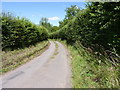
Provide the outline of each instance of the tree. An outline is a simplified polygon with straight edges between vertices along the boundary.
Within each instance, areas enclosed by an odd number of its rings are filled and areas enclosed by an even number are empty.
[[[69,20],[74,18],[80,10],[76,5],[71,5],[71,7],[70,7],[65,10],[66,12],[65,19],[69,19]]]
[[[66,14],[64,20],[59,22],[59,26],[60,28],[67,24],[68,22],[69,24],[69,21],[75,17],[78,13],[80,10],[76,5],[71,5],[71,7],[66,8],[65,13],[66,11]]]
[[[40,19],[39,25],[44,27],[48,29],[50,32],[52,28],[52,26],[48,21],[48,19],[43,17],[42,19],[41,17],[41,21]]]

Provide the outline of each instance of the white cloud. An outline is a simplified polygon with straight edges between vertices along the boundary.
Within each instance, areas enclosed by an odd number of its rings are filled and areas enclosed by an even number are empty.
[[[52,17],[48,18],[48,20],[59,20],[61,18],[57,17]]]

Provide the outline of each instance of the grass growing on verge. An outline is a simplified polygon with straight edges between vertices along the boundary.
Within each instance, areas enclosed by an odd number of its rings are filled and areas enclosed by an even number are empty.
[[[120,88],[120,81],[119,76],[120,74],[119,69],[119,65],[116,67],[114,66],[110,63],[108,61],[106,57],[102,58],[103,57],[99,58],[95,55],[94,55],[86,50],[82,45],[74,45],[76,46],[67,45],[68,50],[70,51],[71,57],[72,74],[72,82],[73,88]],[[65,40],[63,43],[66,45]]]
[[[41,42],[35,45],[36,46],[31,46],[27,48],[15,50],[14,51],[10,51],[4,52],[5,51],[0,52],[2,53],[2,70],[0,70],[3,74],[4,73],[14,69],[20,65],[26,63],[28,61],[29,61],[35,57],[39,55],[47,49],[49,45],[49,42],[48,41],[45,41]]]

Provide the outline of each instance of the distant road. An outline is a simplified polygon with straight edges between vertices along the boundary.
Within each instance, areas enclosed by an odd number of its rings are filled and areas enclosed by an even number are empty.
[[[29,62],[25,64],[10,72],[9,72],[2,76],[2,87],[5,88],[70,88],[71,86],[70,80],[71,76],[70,66],[69,64],[68,53],[65,47],[60,43],[56,41],[57,42],[50,41],[51,44],[47,50],[40,55],[40,56],[35,58]]]

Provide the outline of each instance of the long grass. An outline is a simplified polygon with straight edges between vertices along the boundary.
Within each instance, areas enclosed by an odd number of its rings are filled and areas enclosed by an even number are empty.
[[[45,51],[46,47],[47,49],[49,45],[49,42],[48,41],[44,41],[42,42],[41,42],[35,45],[36,46],[31,46],[27,48],[14,50],[15,51],[9,51],[5,52],[3,51],[1,52],[2,54],[1,53],[2,57],[2,66],[1,71],[3,75],[4,73],[14,69],[22,64],[23,64],[29,61],[35,57],[39,55],[44,51]]]
[[[71,60],[72,74],[72,82],[73,88],[120,88],[120,80],[119,78],[120,74],[119,70],[120,70],[119,68],[120,64],[117,65],[119,66],[114,66],[113,64],[109,62],[108,58],[105,56],[99,57],[95,55],[92,53],[91,53],[84,47],[80,44],[79,45],[75,44],[74,46],[68,45],[67,45],[65,41],[63,43],[65,44],[70,52],[71,56]]]

